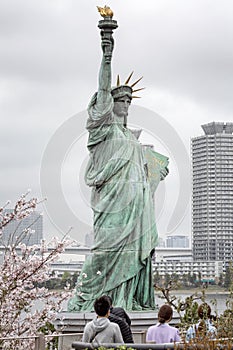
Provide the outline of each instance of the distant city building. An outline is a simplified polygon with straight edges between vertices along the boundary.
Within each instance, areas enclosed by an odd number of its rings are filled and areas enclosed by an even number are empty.
[[[225,272],[222,261],[192,261],[192,252],[191,248],[160,248],[156,247],[155,252],[155,261],[153,261],[153,271],[158,272],[160,276],[165,277],[166,274],[172,275],[173,274],[181,275],[186,274],[197,275],[201,274],[202,280],[211,281],[219,277],[223,273]],[[62,275],[65,270],[72,273],[81,271],[84,262],[86,258],[91,252],[90,248],[80,246],[78,247],[66,247],[64,252],[61,255],[59,260],[51,264],[51,269]]]
[[[92,247],[92,246],[94,243],[94,234],[95,233],[91,232],[85,235],[85,246],[88,247]]]
[[[178,235],[180,236],[168,236],[166,239],[166,246],[169,248],[188,248],[189,246],[189,239],[188,237],[183,235]]]
[[[6,245],[11,242],[15,243],[17,239],[18,240],[28,245],[40,244],[43,237],[43,216],[38,211],[33,212],[27,217],[19,221],[15,220],[12,221],[4,228],[2,236],[0,240],[0,245]],[[32,231],[32,233],[26,233],[26,228],[30,228]],[[11,212],[12,210],[6,208],[5,212]]]
[[[202,126],[204,135],[192,139],[192,176],[193,180],[192,203],[192,222],[193,244],[193,254],[194,260],[219,261],[227,262],[233,259],[233,134],[233,123],[213,122]]]
[[[163,238],[159,237],[158,240],[157,248],[158,247],[165,247],[165,240]]]
[[[156,247],[155,250],[153,260],[154,261],[158,262],[163,261],[192,261],[192,249],[190,248],[176,248],[160,247]]]
[[[171,275],[175,274],[179,276],[179,275],[183,275],[188,274],[197,276],[201,273],[201,279],[207,281],[213,281],[217,278],[224,272],[223,265],[223,261],[168,261],[164,260],[164,261],[155,262],[153,265],[153,270],[158,272],[160,276],[165,277],[166,274]]]

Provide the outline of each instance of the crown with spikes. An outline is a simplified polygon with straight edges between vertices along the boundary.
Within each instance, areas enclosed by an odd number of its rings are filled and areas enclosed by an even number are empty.
[[[114,99],[116,99],[124,96],[127,95],[130,99],[135,98],[139,98],[141,97],[135,96],[133,96],[133,93],[144,89],[145,88],[141,88],[134,90],[133,89],[133,88],[143,77],[140,78],[131,85],[128,85],[129,82],[133,74],[133,71],[126,80],[124,84],[122,85],[121,86],[119,74],[117,77],[117,86],[112,88],[111,91],[111,93]]]

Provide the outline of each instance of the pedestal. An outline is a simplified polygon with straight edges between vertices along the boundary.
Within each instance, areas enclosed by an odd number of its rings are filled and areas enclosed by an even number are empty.
[[[58,350],[70,350],[72,342],[78,341],[82,341],[82,334],[85,326],[87,322],[91,321],[97,315],[93,312],[61,312],[58,316],[54,323],[55,327],[60,334],[61,332],[64,336],[59,339],[59,345]],[[157,321],[157,312],[151,312],[136,311],[134,312],[127,312],[131,320],[131,329],[133,334],[133,338],[135,343],[145,343],[146,332],[149,326],[154,325]],[[179,322],[179,315],[175,314],[172,320],[169,324],[174,325]]]

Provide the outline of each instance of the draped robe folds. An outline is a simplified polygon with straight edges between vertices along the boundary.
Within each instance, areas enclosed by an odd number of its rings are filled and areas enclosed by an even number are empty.
[[[135,310],[154,309],[154,294],[152,278],[151,255],[157,243],[157,236],[153,200],[153,193],[160,180],[160,171],[168,165],[168,158],[142,146],[129,129],[125,128],[113,113],[113,100],[110,94],[104,104],[97,103],[97,93],[92,99],[88,109],[89,115],[87,126],[89,133],[88,148],[90,152],[90,159],[86,171],[85,178],[86,184],[92,187],[91,206],[94,213],[94,242],[91,255],[87,257],[77,283],[74,297],[68,301],[68,311],[88,311],[93,310],[93,304],[96,298],[104,294],[111,296],[115,305],[123,307],[127,310]]]

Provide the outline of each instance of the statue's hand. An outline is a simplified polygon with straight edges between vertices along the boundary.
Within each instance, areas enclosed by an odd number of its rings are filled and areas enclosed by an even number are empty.
[[[101,47],[102,47],[103,54],[106,63],[110,63],[111,61],[112,55],[114,44],[114,40],[111,36],[111,38],[107,38],[102,35]]]

